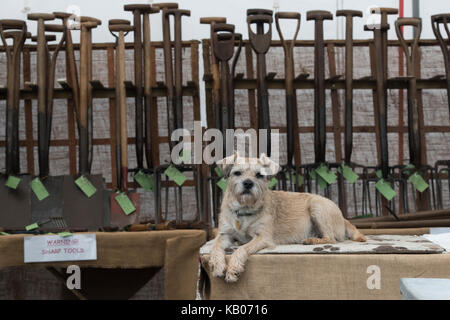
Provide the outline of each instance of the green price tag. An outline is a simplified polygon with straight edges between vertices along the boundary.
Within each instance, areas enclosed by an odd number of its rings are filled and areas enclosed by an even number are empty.
[[[25,227],[27,232],[28,231],[29,231],[39,228],[39,227],[38,223],[34,223]]]
[[[326,181],[321,178],[316,172],[315,170],[312,170],[310,175],[317,183],[321,189],[325,189],[327,186],[327,185]]]
[[[315,171],[327,184],[331,184],[336,181],[337,177],[334,173],[325,166],[323,165],[322,164],[319,168],[315,169]]]
[[[217,186],[224,191],[226,190],[227,185],[227,181],[223,178],[222,178],[217,182]]]
[[[57,234],[59,235],[58,236],[65,238],[73,235],[72,233],[68,232],[62,232]]]
[[[406,167],[405,165],[404,172],[405,173],[408,175],[409,175],[411,170],[409,169],[415,169],[415,166],[412,164],[408,164]]]
[[[295,175],[297,174],[294,172],[286,172],[285,175],[286,179],[291,181],[293,184],[297,184],[299,187],[303,185],[304,181],[304,177],[300,174]],[[297,175],[297,179],[295,178]]]
[[[154,191],[154,187],[155,183],[154,181],[154,177],[155,176],[146,174],[140,170],[134,177],[134,178],[143,189],[147,191]]]
[[[171,165],[163,172],[170,178],[178,185],[180,186],[184,184],[184,183],[187,179],[178,169]]]
[[[376,172],[376,176],[380,179],[382,179],[383,178],[382,174],[382,170],[377,170]]]
[[[219,168],[221,167],[216,166],[214,170],[219,177],[223,177],[224,174],[223,173],[221,169]]]
[[[272,189],[277,185],[278,181],[274,176],[270,181],[269,184],[269,188]]]
[[[4,232],[0,232],[0,236],[4,236],[9,235],[8,233]]]
[[[40,202],[46,198],[49,197],[49,194],[42,182],[41,182],[39,178],[36,178],[31,181],[31,188],[34,193]]]
[[[82,190],[85,195],[89,198],[96,193],[97,190],[92,184],[86,177],[82,175],[76,181],[75,179],[75,184]]]
[[[5,184],[6,187],[16,190],[21,180],[20,178],[10,175],[7,180]]]
[[[189,150],[181,150],[180,155],[179,153],[181,162],[185,163],[189,163],[191,159],[191,151]]]
[[[423,179],[421,175],[416,172],[408,178],[408,181],[411,182],[418,191],[421,192],[425,191],[429,186],[425,180]]]
[[[396,193],[392,188],[389,182],[385,181],[384,179],[380,179],[375,185],[376,189],[388,200],[390,201],[391,200],[395,197]]]
[[[125,214],[128,215],[136,211],[136,209],[133,204],[131,200],[129,198],[126,193],[122,192],[122,193],[116,195],[115,199]]]
[[[354,172],[351,167],[347,166],[344,163],[342,166],[342,170],[341,168],[338,168],[339,172],[343,174],[341,175],[349,182],[353,184],[354,183],[355,183],[357,179],[358,181],[359,175]]]

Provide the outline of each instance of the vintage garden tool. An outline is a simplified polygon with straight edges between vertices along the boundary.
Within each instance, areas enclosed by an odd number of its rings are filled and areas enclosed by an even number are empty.
[[[69,27],[69,20],[72,16],[72,14],[63,12],[53,12],[55,18],[62,20],[62,25],[64,28],[65,48],[65,52],[66,62],[68,67],[67,74],[68,74],[67,81],[70,88],[72,92],[72,98],[74,105],[74,110],[78,126],[79,120],[79,110],[80,104],[79,100],[80,96],[79,92],[80,90],[79,86],[78,73],[76,64],[75,59],[75,54],[71,31]]]
[[[50,116],[48,108],[48,102],[47,98],[48,94],[48,82],[47,75],[50,61],[45,33],[45,21],[54,20],[55,16],[52,14],[38,13],[28,14],[28,20],[35,20],[38,22],[37,33],[37,74],[38,96],[38,143],[39,165],[39,174],[41,178],[47,177],[49,174],[49,161],[48,156],[50,138],[48,136],[50,133],[48,124]]]
[[[307,11],[307,20],[315,20],[315,57],[314,70],[315,104],[314,130],[315,161],[316,164],[324,163],[326,155],[326,112],[325,89],[325,68],[323,24],[324,20],[332,20],[333,18],[332,14],[327,11]]]
[[[450,31],[449,27],[450,19],[450,14],[448,13],[446,14],[439,14],[431,16],[431,22],[433,31],[435,36],[438,41],[442,51],[444,58],[444,62],[446,75],[447,87],[447,93],[449,108],[449,117],[450,115],[450,52],[449,48],[450,42]],[[441,30],[441,25],[446,30],[444,35]]]
[[[212,27],[213,31],[212,40],[214,51],[214,55],[220,65],[221,100],[221,111],[218,115],[221,120],[220,128],[224,136],[223,153],[225,156],[229,156],[226,153],[227,148],[226,131],[228,129],[235,129],[231,127],[231,109],[229,92],[229,79],[231,78],[229,62],[233,56],[234,52],[235,37],[234,32],[235,25],[218,23]]]
[[[416,84],[418,76],[415,71],[415,66],[419,61],[419,47],[418,43],[421,35],[421,19],[417,18],[400,18],[396,21],[395,26],[397,35],[406,58],[406,62],[408,81],[408,126],[409,146],[410,162],[415,168],[414,172],[417,170],[423,170],[422,154],[421,139],[421,135],[419,123],[419,116],[417,98],[417,84]],[[415,28],[414,37],[410,51],[401,30],[403,26],[411,26]],[[416,202],[420,211],[427,210],[426,194],[418,193],[418,201]]]
[[[287,140],[287,166],[285,170],[288,175],[291,182],[298,178],[298,172],[297,167],[300,163],[301,156],[300,151],[299,135],[297,129],[298,125],[296,125],[298,121],[297,114],[297,105],[296,92],[294,86],[294,80],[295,76],[294,67],[294,46],[300,29],[301,21],[301,17],[300,13],[294,12],[276,12],[275,17],[276,26],[285,55],[285,74],[286,108]],[[293,38],[289,41],[285,40],[281,30],[280,23],[280,19],[287,19],[296,20],[297,22]],[[295,183],[290,183],[296,192],[298,189],[298,179]],[[292,174],[292,170],[296,171],[293,178]],[[295,166],[292,164],[295,157]]]
[[[345,133],[344,137],[345,151],[345,155],[344,159],[346,163],[351,164],[351,159],[353,143],[353,17],[362,17],[362,12],[354,10],[338,10],[335,16],[344,16],[346,19],[346,28],[345,51],[345,116]]]
[[[220,86],[221,86],[220,77],[219,65],[216,56],[214,55],[213,30],[214,25],[220,23],[226,23],[227,19],[224,17],[204,17],[200,19],[200,24],[210,24],[210,35],[211,65],[213,85],[212,93],[213,113],[215,116],[215,128],[220,130],[221,126],[221,119],[220,115],[221,113],[221,109]],[[209,124],[207,125],[211,126],[214,124]]]
[[[124,6],[124,11],[131,11],[133,15],[134,39],[134,55],[135,97],[135,121],[136,143],[136,149],[137,165],[138,169],[142,169],[144,167],[143,163],[144,155],[144,129],[143,92],[143,53],[142,30],[142,24],[141,15],[145,12],[151,12],[151,5],[145,4],[129,4]]]
[[[153,169],[152,152],[152,110],[158,106],[153,105],[152,90],[152,78],[157,75],[152,75],[151,64],[152,57],[150,25],[150,14],[157,13],[161,10],[157,7],[153,6],[148,10],[143,11],[143,40],[144,52],[143,50],[144,58],[144,92],[145,100],[144,98],[145,114],[145,151],[148,169]]]
[[[169,19],[169,15],[173,15],[174,19],[174,65],[175,83],[174,100],[175,100],[173,113],[174,115],[172,126],[175,129],[179,129],[183,128],[183,98],[182,85],[183,79],[182,66],[183,68],[182,59],[182,27],[181,20],[183,16],[190,16],[190,10],[174,9],[168,9],[164,11],[165,19]],[[177,185],[177,191],[175,199],[176,205],[176,220],[179,224],[183,219],[182,194],[182,187]],[[169,136],[169,140],[171,140],[171,136]]]
[[[92,45],[92,29],[97,27],[101,25],[101,20],[92,17],[82,16],[81,15],[80,20],[82,24],[86,22],[91,22],[91,25],[84,24],[85,27],[84,32],[82,28],[81,34],[84,35],[84,42],[87,53],[86,52],[87,74],[87,78],[88,80],[86,85],[87,87],[87,94],[86,98],[87,102],[87,125],[88,147],[88,161],[87,159],[88,171],[91,171],[93,156],[93,88],[90,82],[93,80]],[[80,73],[82,78],[81,69],[84,67],[80,67]],[[80,54],[81,52],[81,40],[80,42]],[[82,100],[81,104],[85,103]]]
[[[27,35],[27,27],[25,21],[19,20],[6,20],[0,20],[0,35],[5,51],[7,63],[7,91],[5,131],[6,131],[5,164],[5,175],[0,175],[0,200],[2,204],[2,208],[0,216],[0,226],[6,230],[23,230],[25,226],[30,224],[30,192],[29,188],[30,176],[26,175],[20,175],[19,138],[19,113],[20,91],[20,66],[21,62],[20,57]],[[8,39],[12,39],[12,43],[8,45]],[[6,183],[7,188],[3,187]]]
[[[166,11],[172,9],[178,9],[178,3],[156,3],[152,6],[160,8],[162,15],[163,50],[164,54],[164,63],[165,85],[167,90],[166,95],[166,112],[168,128],[169,146],[171,151],[175,143],[170,140],[170,138],[174,129],[173,125],[174,121],[175,106],[174,91],[174,77],[173,72],[172,49],[171,38],[170,17],[166,15]],[[155,176],[155,216],[160,216],[161,212],[161,172],[162,168],[155,168],[154,172]],[[165,215],[167,216],[168,211],[169,187],[169,179],[166,175],[165,186]]]
[[[122,228],[127,225],[139,223],[139,194],[135,192],[128,192],[128,143],[126,119],[127,114],[126,109],[125,67],[125,43],[124,38],[126,33],[133,32],[134,27],[127,24],[110,24],[109,29],[111,33],[118,33],[118,35],[112,34],[117,38],[116,51],[116,78],[115,82],[116,90],[116,98],[119,114],[117,114],[121,125],[117,126],[120,131],[120,143],[121,183],[120,188],[122,192],[111,195],[111,226]],[[118,205],[121,200],[128,204],[129,210]],[[129,197],[134,209],[130,204],[126,197]]]
[[[80,41],[80,85],[78,79],[70,30],[67,25],[69,17],[66,13],[55,13],[63,22],[63,30],[66,43],[66,57],[68,66],[66,74],[74,99],[75,110],[80,140],[79,165],[79,174],[72,176],[63,176],[63,214],[65,222],[70,230],[79,231],[85,230],[94,231],[109,225],[109,214],[104,201],[108,199],[104,181],[102,175],[90,175],[93,153],[93,89],[90,83],[92,79],[92,29],[101,24],[100,20],[90,17],[79,17],[81,34]]]
[[[257,73],[258,121],[258,130],[264,129],[267,133],[267,155],[271,156],[271,145],[270,122],[268,89],[266,79],[266,64],[265,55],[270,48],[272,35],[272,24],[273,20],[272,16],[273,12],[271,10],[259,9],[247,9],[247,22],[248,26],[249,40],[253,49],[257,54]],[[252,28],[252,24],[256,24],[256,33],[253,32]],[[264,26],[268,24],[268,31],[264,34]],[[260,149],[258,152],[262,152]]]
[[[344,164],[353,168],[359,165],[352,163],[351,159],[353,144],[353,17],[362,17],[362,12],[354,10],[338,10],[335,15],[345,17],[346,21],[345,55],[345,102],[344,117],[345,121],[344,144]],[[347,214],[346,191],[346,187],[345,189],[343,174],[338,175],[339,206],[344,213]],[[357,209],[356,188],[355,182],[352,185],[354,197],[353,196],[355,210]],[[337,159],[339,162],[341,159]]]
[[[231,76],[229,79],[228,90],[229,88],[230,106],[230,124],[231,128],[235,128],[235,100],[234,83],[234,79],[236,75],[236,66],[239,59],[242,47],[243,41],[242,34],[238,33],[234,33],[235,41],[238,41],[238,46],[234,55],[232,63],[231,72]]]
[[[389,29],[389,25],[387,22],[387,14],[394,14],[396,9],[384,8],[380,8],[381,16],[381,21],[380,25],[373,26],[365,25],[365,31],[373,31],[374,35],[374,54],[375,56],[374,73],[376,80],[376,96],[374,96],[374,102],[376,113],[376,119],[378,120],[377,127],[379,134],[379,147],[380,153],[379,157],[381,170],[381,176],[380,178],[393,184],[393,180],[389,178],[389,166],[387,128],[387,43],[387,32]],[[382,199],[382,205],[383,213],[387,214],[386,210],[387,203],[384,197]],[[369,180],[363,181],[369,185]],[[375,196],[379,199],[378,192]],[[378,201],[375,202],[378,206]]]
[[[45,23],[55,19],[54,14],[40,13],[28,14],[28,19],[37,21],[37,36],[32,38],[37,44],[37,75],[38,97],[38,148],[39,170],[39,177],[30,182],[35,194],[31,196],[31,222],[39,224],[44,229],[49,229],[51,225],[43,223],[49,219],[63,217],[63,176],[54,177],[49,175],[49,158],[51,129],[52,109],[52,102],[48,101],[54,95],[48,93],[53,90],[54,79],[50,79],[51,74],[54,74],[51,69],[57,66],[51,62],[52,60],[48,47],[48,41],[52,41],[56,39],[55,35],[45,35],[46,28]],[[55,53],[52,57],[56,60]],[[36,191],[41,189],[42,192]],[[65,41],[62,37],[61,41]]]

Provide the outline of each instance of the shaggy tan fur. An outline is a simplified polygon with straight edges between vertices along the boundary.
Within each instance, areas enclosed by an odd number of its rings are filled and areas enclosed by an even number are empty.
[[[209,264],[213,275],[217,277],[224,276],[226,281],[231,282],[237,281],[239,274],[243,272],[245,263],[249,256],[265,248],[270,248],[280,244],[318,244],[333,243],[347,239],[364,242],[366,238],[352,224],[345,219],[337,205],[329,199],[314,194],[276,191],[270,190],[268,186],[270,178],[279,171],[279,166],[264,154],[259,158],[243,158],[235,154],[218,162],[227,177],[227,186],[222,203],[217,236],[214,240],[209,260]],[[230,258],[227,265],[225,257],[225,249],[236,242],[240,245]]]

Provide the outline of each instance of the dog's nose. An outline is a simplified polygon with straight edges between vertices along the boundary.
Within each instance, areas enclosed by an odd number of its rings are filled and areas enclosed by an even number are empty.
[[[254,184],[252,180],[248,179],[243,182],[244,188],[248,190],[252,188]]]

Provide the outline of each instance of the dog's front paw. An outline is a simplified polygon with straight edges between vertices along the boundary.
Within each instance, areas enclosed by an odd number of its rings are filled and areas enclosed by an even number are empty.
[[[220,277],[224,276],[226,268],[225,254],[215,253],[211,253],[208,264],[212,273],[213,277]]]
[[[238,279],[240,274],[244,272],[244,265],[239,259],[236,255],[232,255],[229,262],[226,274],[225,279],[228,282],[236,282]]]

